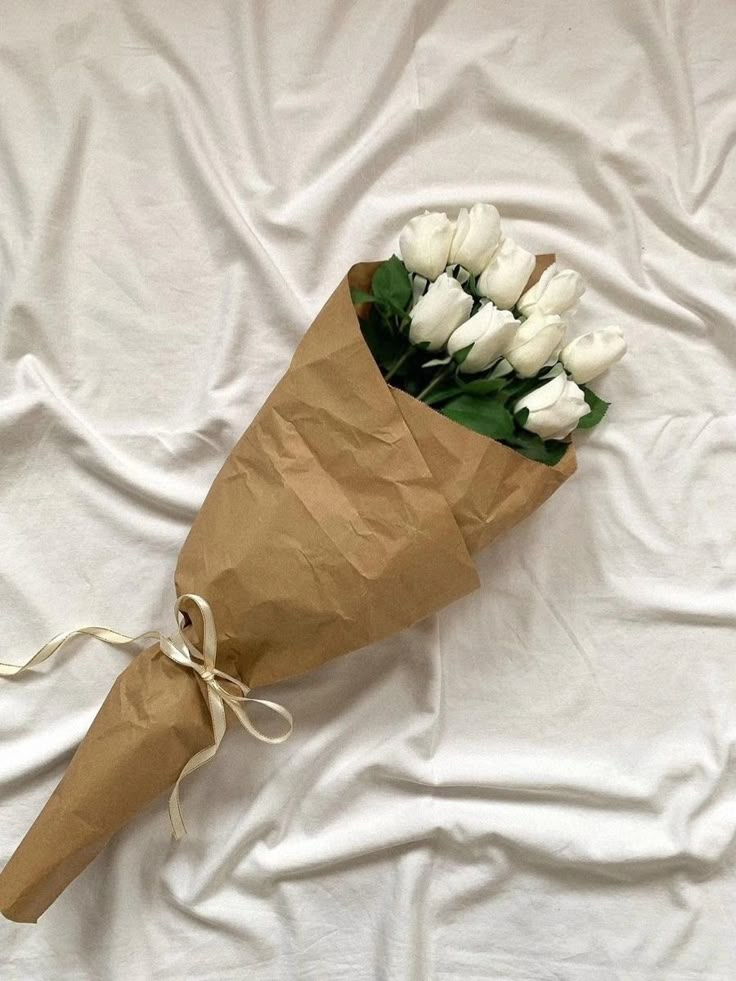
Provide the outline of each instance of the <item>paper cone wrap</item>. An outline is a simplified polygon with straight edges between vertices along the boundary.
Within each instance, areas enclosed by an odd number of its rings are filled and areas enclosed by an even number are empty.
[[[175,576],[177,594],[201,594],[213,609],[218,634],[218,667],[253,687],[292,677],[401,630],[476,588],[479,579],[470,555],[536,509],[576,468],[572,446],[556,467],[546,467],[459,425],[385,383],[363,339],[350,297],[350,285],[367,288],[376,264],[356,265],[340,284],[298,346],[291,365],[230,454],[207,496],[180,553]],[[57,789],[0,875],[0,913],[13,920],[34,922],[130,818],[173,785],[187,760],[213,740],[210,719],[197,677],[153,649],[142,653],[118,679]],[[197,643],[198,618],[194,614],[188,630]],[[543,256],[534,275],[549,261]]]
[[[173,785],[186,762],[199,750],[212,742],[211,720],[195,677],[166,658],[154,647],[139,654],[118,678],[72,760],[62,780],[0,875],[0,910],[7,919],[34,923],[57,897],[98,854],[116,831]]]

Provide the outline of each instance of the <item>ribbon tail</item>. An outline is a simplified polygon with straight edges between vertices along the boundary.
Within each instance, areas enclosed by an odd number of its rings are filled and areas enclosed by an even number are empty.
[[[209,762],[216,754],[218,746],[214,744],[196,754],[185,766],[177,779],[169,799],[169,816],[174,838],[179,841],[188,834],[184,821],[180,801],[180,786],[185,777],[189,775],[195,770]]]
[[[15,664],[0,662],[0,677],[14,677],[45,661],[56,653],[71,640],[77,637],[86,636],[114,646],[125,646],[149,639],[153,639],[159,636],[157,632],[148,632],[135,637],[129,636],[105,627],[84,627],[56,635],[29,659],[21,664]]]
[[[180,786],[184,778],[203,766],[213,758],[217,752],[226,730],[226,721],[224,705],[218,693],[208,686],[207,692],[213,732],[214,736],[214,742],[200,751],[190,758],[179,774],[169,799],[169,816],[173,834],[176,840],[181,840],[187,833],[182,813],[180,801]]]

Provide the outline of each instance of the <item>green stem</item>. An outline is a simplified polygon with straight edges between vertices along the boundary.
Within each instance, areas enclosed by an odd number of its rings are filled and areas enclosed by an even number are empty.
[[[428,394],[443,380],[454,370],[455,366],[452,362],[441,371],[434,378],[417,397],[418,401],[423,401]]]
[[[389,381],[399,369],[406,361],[413,352],[413,348],[409,347],[398,359],[385,375],[385,381]]]

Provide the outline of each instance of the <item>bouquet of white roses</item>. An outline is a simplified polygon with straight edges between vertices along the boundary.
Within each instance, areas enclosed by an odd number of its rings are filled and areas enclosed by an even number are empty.
[[[476,204],[469,210],[463,209],[454,223],[443,213],[427,212],[410,220],[399,235],[400,253],[378,267],[373,276],[370,292],[353,290],[353,300],[361,305],[363,335],[387,381],[461,424],[513,448],[531,459],[554,466],[566,451],[565,439],[576,428],[589,429],[600,422],[609,406],[587,384],[624,355],[626,346],[621,329],[611,325],[565,342],[571,318],[585,287],[580,274],[551,263],[532,286],[528,286],[538,259],[502,233],[498,210],[490,204]]]
[[[251,688],[296,676],[403,629],[479,586],[473,555],[541,506],[575,472],[575,449],[562,440],[575,426],[598,421],[605,407],[584,384],[624,352],[620,332],[611,328],[563,345],[564,320],[583,289],[578,276],[555,270],[501,236],[496,209],[479,204],[452,223],[443,215],[425,215],[410,222],[400,237],[403,260],[356,264],[338,285],[294,352],[292,363],[223,463],[179,554],[175,575],[179,629],[169,637],[156,630],[136,639],[153,641],[119,677],[57,788],[0,874],[0,913],[13,920],[34,922],[126,823],[167,789],[172,827],[177,838],[185,832],[178,799],[180,781],[214,756],[229,722],[268,742],[281,742],[291,731],[291,715],[282,705],[250,696]],[[0,677],[15,677],[83,633],[110,644],[128,644],[134,639],[106,628],[84,627],[55,636],[24,664],[0,662]],[[287,722],[285,731],[263,733],[247,714],[254,701]]]

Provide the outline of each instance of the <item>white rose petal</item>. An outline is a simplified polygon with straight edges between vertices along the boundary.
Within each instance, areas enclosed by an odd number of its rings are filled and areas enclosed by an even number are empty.
[[[537,257],[516,244],[512,239],[504,237],[496,253],[481,273],[478,282],[478,292],[492,300],[497,307],[510,310],[519,298],[535,267]]]
[[[537,283],[522,295],[517,304],[519,311],[525,316],[530,316],[534,313],[561,314],[572,310],[584,292],[586,286],[581,276],[572,270],[559,271],[554,263],[544,271]]]
[[[409,271],[420,275],[429,280],[435,280],[444,270],[447,265],[450,246],[453,238],[454,226],[445,213],[427,212],[413,218],[404,226],[399,236],[399,249],[402,260]]]
[[[452,355],[472,344],[472,348],[459,366],[459,370],[464,373],[477,373],[486,369],[499,359],[512,340],[518,326],[518,322],[509,311],[500,311],[490,301],[453,333],[448,342],[448,351]]]
[[[449,255],[449,264],[458,264],[474,275],[478,275],[489,262],[499,243],[501,235],[499,213],[494,206],[487,204],[476,204],[469,210],[461,209],[456,224]]]
[[[412,306],[415,305],[423,294],[428,284],[428,280],[424,277],[418,274],[411,275],[412,287]]]
[[[532,377],[543,368],[550,358],[559,348],[563,340],[566,328],[565,324],[557,314],[534,314],[520,325],[510,349],[504,353],[520,377]]]
[[[543,439],[564,439],[591,410],[585,401],[584,394],[575,382],[568,380],[564,373],[558,375],[517,402],[514,408],[514,413],[526,408],[529,414],[524,426],[527,430],[535,433]]]
[[[506,358],[501,358],[495,366],[489,376],[489,378],[495,378],[504,377],[512,374],[514,370],[513,367]]]
[[[427,350],[438,350],[444,346],[450,336],[469,317],[473,303],[473,299],[454,278],[442,273],[419,300],[410,312],[410,341],[414,344],[427,343]]]
[[[563,348],[560,357],[563,364],[576,383],[584,384],[594,379],[623,357],[627,349],[625,338],[620,328],[616,326],[609,326],[582,335],[574,339]]]
[[[544,373],[540,374],[540,378],[546,380],[552,379],[561,373],[564,373],[564,367],[559,361],[550,359],[547,363],[549,366]]]

